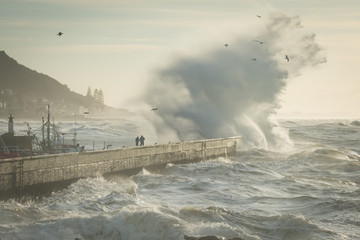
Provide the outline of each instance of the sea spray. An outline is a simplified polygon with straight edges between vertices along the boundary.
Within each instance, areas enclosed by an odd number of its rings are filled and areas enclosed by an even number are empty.
[[[314,66],[324,61],[321,48],[315,43],[315,35],[304,32],[299,17],[290,17],[280,13],[272,13],[267,20],[263,19],[266,27],[256,37],[242,36],[235,38],[228,47],[218,46],[200,56],[183,57],[175,59],[166,67],[157,71],[154,76],[149,82],[143,97],[143,101],[160,109],[155,112],[147,113],[146,116],[152,123],[158,138],[170,137],[179,140],[189,140],[199,138],[211,138],[244,135],[251,146],[256,145],[262,148],[283,148],[292,144],[287,135],[278,129],[278,125],[275,120],[270,120],[280,106],[279,97],[284,90],[289,77],[300,74],[301,69],[310,66]],[[253,126],[253,133],[249,132],[249,125]],[[289,56],[289,61],[285,60],[285,55]]]

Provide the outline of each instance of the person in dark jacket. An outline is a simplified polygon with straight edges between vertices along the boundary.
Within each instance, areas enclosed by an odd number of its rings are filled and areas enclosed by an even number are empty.
[[[136,146],[140,145],[139,144],[139,139],[140,141],[139,136],[137,136],[135,140]]]
[[[144,146],[144,141],[145,139],[143,135],[141,135],[140,140],[140,146]]]

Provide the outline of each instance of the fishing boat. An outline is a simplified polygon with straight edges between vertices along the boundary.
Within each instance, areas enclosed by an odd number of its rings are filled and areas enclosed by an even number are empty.
[[[8,124],[8,132],[0,135],[0,158],[12,158],[17,157],[38,155],[47,154],[65,153],[72,152],[78,152],[82,150],[82,149],[76,141],[76,129],[73,135],[74,137],[70,140],[65,140],[64,137],[65,134],[60,132],[58,127],[55,123],[51,123],[50,118],[50,105],[48,105],[48,111],[47,122],[42,117],[42,123],[41,127],[37,132],[41,132],[41,136],[32,131],[32,129],[28,123],[27,125],[28,127],[27,134],[23,136],[16,136],[14,130],[14,117],[10,113]]]

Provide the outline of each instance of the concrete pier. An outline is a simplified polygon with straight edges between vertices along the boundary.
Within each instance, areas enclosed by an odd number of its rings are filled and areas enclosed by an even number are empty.
[[[199,161],[218,157],[222,156],[227,157],[235,154],[237,148],[241,143],[241,137],[228,138],[194,141],[148,146],[85,152],[47,155],[8,159],[4,159],[0,160],[0,198],[3,198],[16,192],[18,194],[30,189],[36,192],[36,189],[46,185],[50,187],[60,183],[71,182],[81,178],[93,177],[106,174],[121,172],[132,172],[149,167],[155,167],[172,163],[179,163],[189,161]]]

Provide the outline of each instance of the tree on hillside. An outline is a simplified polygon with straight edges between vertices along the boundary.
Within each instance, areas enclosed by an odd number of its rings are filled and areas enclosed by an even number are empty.
[[[92,92],[90,87],[89,85],[87,92],[86,97],[92,97]]]
[[[102,90],[101,88],[98,92],[98,97],[97,101],[101,103],[102,104],[104,104],[104,95]]]
[[[93,97],[95,100],[96,101],[97,101],[99,93],[98,89],[95,89],[93,93]]]
[[[95,89],[94,91],[93,98],[94,98],[96,102],[103,104],[104,104],[104,95],[102,89]]]

